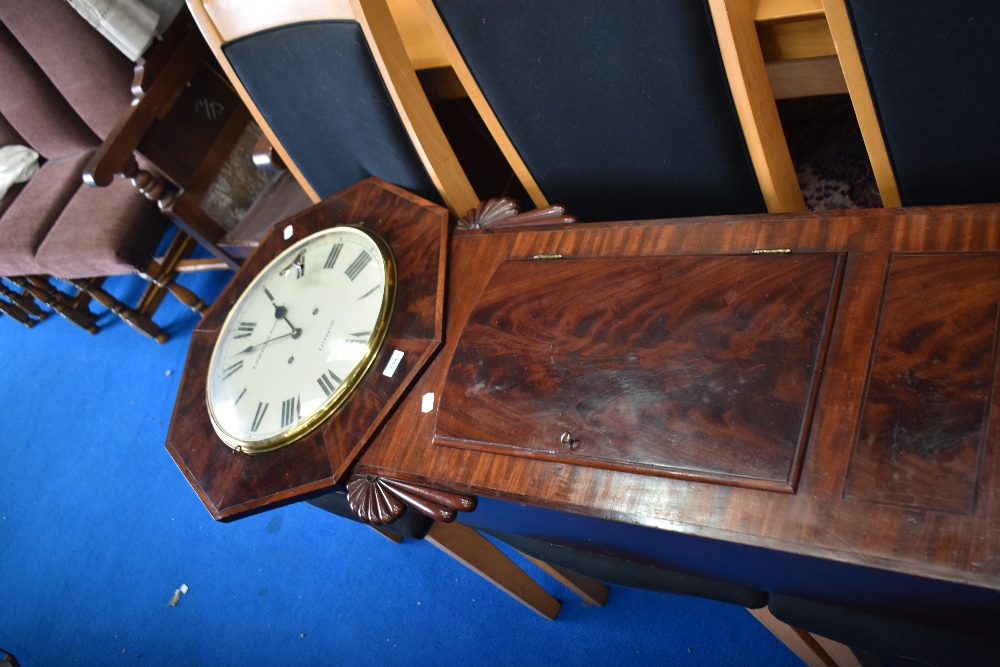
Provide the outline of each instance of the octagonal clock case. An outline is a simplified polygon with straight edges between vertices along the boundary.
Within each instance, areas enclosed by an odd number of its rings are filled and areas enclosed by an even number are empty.
[[[169,452],[214,518],[225,519],[339,483],[361,450],[441,344],[448,221],[447,210],[372,177],[278,224],[244,263],[194,331],[166,443]]]

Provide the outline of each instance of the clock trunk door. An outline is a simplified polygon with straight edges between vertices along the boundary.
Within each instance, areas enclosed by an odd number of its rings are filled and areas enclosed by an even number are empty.
[[[442,393],[435,434],[435,444],[517,456],[788,492],[794,491],[807,437],[844,260],[839,253],[756,256],[730,255],[538,260],[508,260],[498,267],[479,299],[457,345]]]

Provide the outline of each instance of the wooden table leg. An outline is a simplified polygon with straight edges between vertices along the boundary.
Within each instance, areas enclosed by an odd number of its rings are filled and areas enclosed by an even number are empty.
[[[584,600],[586,603],[601,606],[605,605],[610,589],[603,583],[597,580],[550,564],[520,552],[526,558]]]
[[[551,596],[493,544],[470,527],[457,523],[435,522],[426,536],[426,540],[536,612],[553,621],[562,605]]]
[[[824,650],[810,633],[787,624],[774,617],[766,607],[758,609],[748,609],[749,613],[756,618],[794,653],[810,667],[838,667],[838,665],[828,653]]]

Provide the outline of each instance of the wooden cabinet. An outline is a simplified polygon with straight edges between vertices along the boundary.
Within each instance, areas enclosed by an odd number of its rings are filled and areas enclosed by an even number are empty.
[[[458,341],[442,392],[435,436],[437,444],[559,462],[785,492],[795,491],[843,268],[841,253],[805,253],[792,255],[697,255],[509,260],[500,264],[486,285]]]
[[[355,470],[480,496],[518,515],[526,505],[557,513],[523,523],[495,511],[488,516],[505,530],[581,543],[567,527],[582,519],[604,521],[586,543],[675,565],[686,556],[661,545],[691,535],[737,549],[758,548],[768,555],[750,570],[737,559],[708,573],[775,590],[810,581],[810,572],[845,566],[828,595],[872,585],[871,578],[845,574],[852,567],[904,576],[896,590],[918,590],[912,580],[948,582],[985,599],[985,607],[1000,611],[1000,460],[996,394],[1000,263],[1000,207],[972,206],[571,225],[542,229],[454,233],[450,255],[446,336],[442,351],[360,459]],[[421,413],[421,396],[434,393],[436,410]],[[798,559],[776,576],[769,564]]]

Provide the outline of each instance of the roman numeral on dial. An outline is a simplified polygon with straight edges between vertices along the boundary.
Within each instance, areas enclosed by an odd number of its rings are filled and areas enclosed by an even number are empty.
[[[300,420],[300,402],[299,397],[295,397],[286,400],[282,402],[281,428],[285,428],[295,423]]]
[[[236,339],[248,338],[252,335],[256,324],[255,322],[240,322],[237,327],[236,334],[232,337]]]
[[[259,428],[269,405],[268,403],[259,402],[250,430],[251,431],[257,431]]]
[[[342,382],[342,379],[331,371],[327,371],[318,378],[317,382],[323,390],[326,396],[330,396]]]
[[[367,252],[362,251],[352,263],[345,271],[345,273],[350,279],[353,282],[361,272],[368,264],[372,258]]]
[[[334,245],[333,245],[324,265],[324,269],[332,269],[335,265],[344,244],[339,243]]]
[[[222,370],[222,380],[224,381],[242,369],[243,365],[243,361],[241,360]]]

